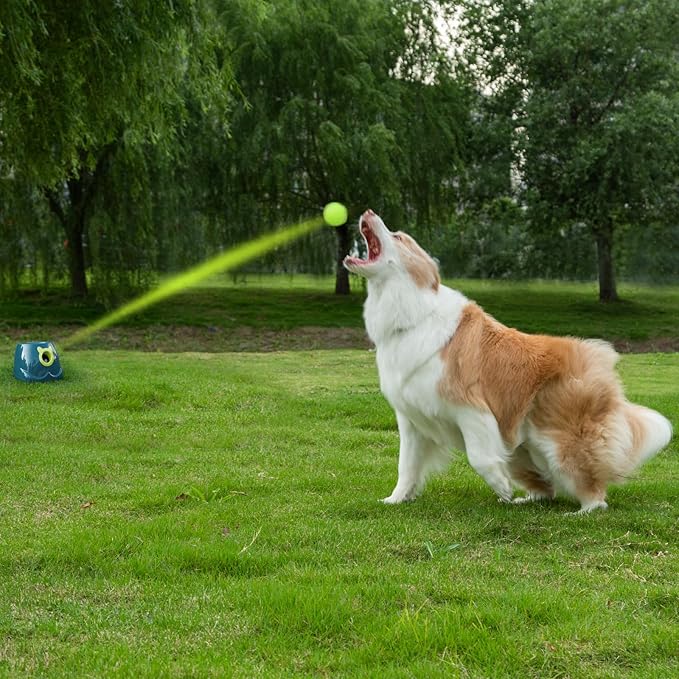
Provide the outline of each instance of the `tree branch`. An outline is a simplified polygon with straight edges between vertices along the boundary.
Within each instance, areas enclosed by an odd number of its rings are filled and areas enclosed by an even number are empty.
[[[59,201],[58,196],[55,190],[44,187],[42,192],[48,203],[51,210],[60,221],[65,228],[66,225],[66,216],[63,207]]]
[[[113,141],[104,146],[100,154],[94,169],[89,175],[87,180],[83,186],[82,209],[84,213],[90,206],[108,166],[109,162],[117,149],[118,143],[117,136]]]
[[[624,70],[621,77],[615,85],[612,93],[608,100],[602,109],[600,110],[598,115],[592,117],[592,125],[595,125],[601,121],[604,116],[610,109],[618,97],[620,91],[627,79],[629,75],[634,68],[634,63],[630,67]]]

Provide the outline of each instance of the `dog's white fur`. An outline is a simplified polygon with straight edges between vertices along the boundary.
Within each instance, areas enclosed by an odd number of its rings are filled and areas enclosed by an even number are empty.
[[[580,513],[606,507],[606,485],[623,481],[633,469],[667,445],[672,437],[671,423],[658,412],[627,402],[614,369],[618,354],[605,342],[524,334],[500,324],[460,293],[440,284],[437,266],[412,238],[402,232],[392,233],[371,209],[361,216],[359,227],[368,247],[368,258],[347,257],[343,264],[350,271],[368,279],[368,294],[364,309],[366,329],[375,346],[381,390],[395,411],[400,435],[398,482],[384,503],[398,503],[416,498],[430,473],[444,468],[452,449],[464,450],[470,463],[504,502],[512,501],[514,487],[524,488],[526,495],[513,500],[517,503],[552,498],[560,490],[580,500]]]

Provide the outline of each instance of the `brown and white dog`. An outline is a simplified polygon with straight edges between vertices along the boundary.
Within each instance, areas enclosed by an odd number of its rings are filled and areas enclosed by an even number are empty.
[[[606,507],[606,486],[624,481],[633,470],[668,444],[673,434],[670,422],[656,411],[628,402],[614,369],[618,356],[611,346],[602,341],[525,334],[501,324],[460,293],[441,285],[436,263],[405,232],[392,233],[375,213],[368,209],[358,223],[367,246],[368,258],[346,257],[344,267],[368,280],[368,294],[364,309],[366,329],[375,346],[381,389],[396,413],[400,437],[398,483],[385,503],[398,503],[416,498],[430,473],[444,467],[453,448],[465,451],[471,465],[504,501],[512,500],[514,485],[528,491],[514,503],[552,498],[560,490],[580,500],[580,513]]]

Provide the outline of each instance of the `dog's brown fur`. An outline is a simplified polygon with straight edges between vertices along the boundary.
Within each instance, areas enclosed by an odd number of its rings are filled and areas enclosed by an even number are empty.
[[[644,435],[644,426],[633,405],[627,403],[619,379],[613,370],[618,356],[605,342],[526,334],[502,325],[471,302],[464,309],[455,333],[441,353],[446,369],[438,388],[442,396],[455,404],[466,405],[492,412],[508,450],[514,450],[508,461],[510,472],[516,481],[528,490],[551,497],[555,490],[533,464],[526,449],[517,446],[520,427],[525,420],[556,443],[560,470],[572,479],[577,497],[587,501],[604,500],[607,483],[621,480],[636,464],[638,450]],[[611,439],[618,417],[627,418],[631,432],[628,448],[628,464],[621,465],[620,457],[611,455]]]
[[[417,242],[408,235],[402,232],[398,232],[393,236],[398,240],[407,271],[417,286],[424,289],[428,288],[437,291],[440,284],[440,278],[438,269],[435,263],[417,243]]]

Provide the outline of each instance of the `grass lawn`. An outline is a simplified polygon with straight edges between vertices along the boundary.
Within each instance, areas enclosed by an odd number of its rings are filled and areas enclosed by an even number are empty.
[[[378,392],[374,355],[365,351],[273,353],[146,354],[123,351],[69,351],[62,358],[67,379],[57,383],[28,385],[11,379],[10,351],[0,359],[0,464],[3,470],[0,509],[0,675],[66,677],[354,676],[359,677],[676,677],[679,673],[679,563],[677,559],[679,465],[677,444],[649,463],[627,485],[611,490],[609,511],[582,517],[564,516],[577,505],[563,499],[550,506],[503,506],[461,458],[454,460],[448,473],[432,482],[418,502],[394,507],[377,503],[395,484],[398,439],[393,414]],[[624,356],[620,367],[631,398],[660,410],[679,424],[679,354]]]

